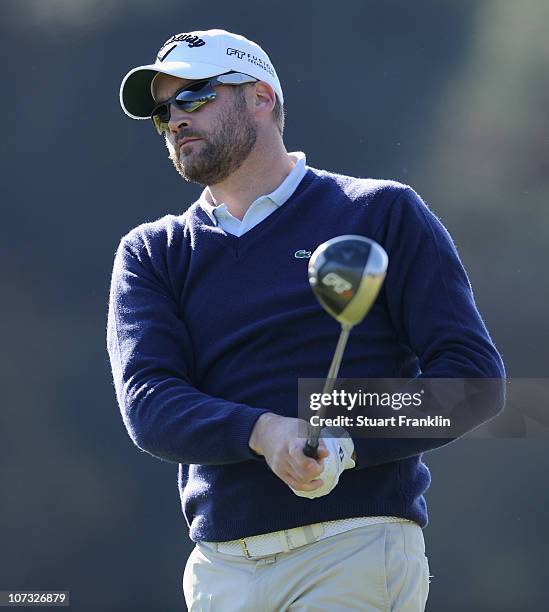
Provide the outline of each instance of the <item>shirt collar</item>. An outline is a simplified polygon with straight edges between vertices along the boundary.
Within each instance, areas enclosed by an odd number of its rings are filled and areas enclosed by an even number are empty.
[[[275,190],[268,194],[263,195],[256,199],[252,204],[256,202],[260,199],[269,198],[276,207],[283,205],[292,195],[307,172],[306,157],[302,151],[294,152],[288,154],[294,165],[289,174]],[[197,202],[202,209],[206,212],[213,223],[217,226],[217,220],[215,216],[216,211],[228,211],[226,206],[223,202],[216,206],[211,203],[207,186],[202,192]]]

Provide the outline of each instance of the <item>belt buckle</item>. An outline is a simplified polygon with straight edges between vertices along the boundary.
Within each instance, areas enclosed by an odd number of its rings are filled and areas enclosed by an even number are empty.
[[[239,542],[243,551],[244,555],[247,559],[251,559],[252,557],[248,549],[245,538],[244,540],[243,538],[239,539]]]

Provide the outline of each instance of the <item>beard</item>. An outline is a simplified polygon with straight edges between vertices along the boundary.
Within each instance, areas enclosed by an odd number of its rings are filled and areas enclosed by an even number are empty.
[[[239,168],[250,154],[257,140],[257,127],[250,117],[245,98],[241,90],[235,88],[235,102],[228,112],[221,117],[208,135],[182,131],[181,137],[194,137],[201,138],[201,145],[190,145],[196,146],[197,150],[186,155],[182,154],[186,144],[181,149],[167,140],[169,156],[176,170],[185,180],[203,185],[214,185],[224,180]]]

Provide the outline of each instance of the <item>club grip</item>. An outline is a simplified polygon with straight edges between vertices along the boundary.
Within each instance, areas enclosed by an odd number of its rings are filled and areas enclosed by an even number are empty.
[[[317,459],[318,445],[318,440],[315,445],[311,445],[309,441],[307,441],[303,449],[303,453],[307,456],[312,458]]]

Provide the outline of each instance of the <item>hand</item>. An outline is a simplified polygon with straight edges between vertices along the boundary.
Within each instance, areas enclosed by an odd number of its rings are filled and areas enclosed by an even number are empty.
[[[329,452],[323,440],[319,440],[318,455],[316,460],[303,454],[305,440],[298,437],[298,427],[300,419],[279,416],[271,413],[265,413],[256,422],[249,439],[249,447],[258,454],[264,456],[267,463],[272,471],[295,492],[313,492],[324,485],[323,479],[318,478],[322,471],[324,458],[328,456]],[[302,426],[305,427],[306,422],[302,420]]]
[[[301,497],[305,497],[312,499],[326,495],[332,491],[338,483],[341,474],[344,470],[353,468],[355,467],[354,454],[354,444],[351,438],[348,436],[339,438],[329,437],[325,437],[323,441],[329,453],[328,457],[324,461],[324,468],[320,476],[324,483],[323,485],[311,491],[300,491],[294,490],[295,494]]]

